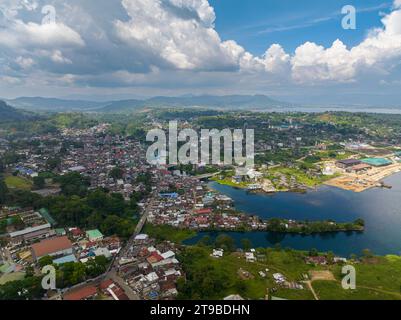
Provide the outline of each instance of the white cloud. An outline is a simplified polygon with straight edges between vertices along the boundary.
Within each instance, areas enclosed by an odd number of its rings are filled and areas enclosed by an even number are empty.
[[[132,47],[139,48],[159,58],[166,63],[178,69],[189,70],[214,70],[235,69],[239,67],[239,61],[245,50],[232,41],[222,42],[214,28],[215,14],[213,9],[206,0],[157,0],[153,1],[141,0],[123,0],[122,3],[131,19],[126,22],[119,20],[115,22],[116,31],[120,39]]]
[[[315,83],[323,80],[345,82],[354,80],[362,73],[368,71],[385,72],[389,72],[396,61],[395,60],[401,57],[401,0],[396,0],[394,4],[394,8],[399,8],[389,14],[384,16],[382,20],[383,27],[371,31],[365,40],[355,47],[348,49],[340,40],[336,40],[331,47],[326,49],[323,47],[311,42],[306,43],[297,48],[291,61],[292,65],[292,76],[295,81],[305,83]]]
[[[31,22],[25,23],[20,20],[16,20],[11,26],[6,29],[0,29],[0,46],[10,47],[15,49],[32,47],[37,48],[56,48],[68,46],[83,46],[84,42],[78,33],[69,27],[61,23],[39,24]]]
[[[0,0],[0,72],[7,83],[13,82],[14,78],[24,81],[34,75],[36,83],[43,76],[43,83],[55,82],[64,85],[125,87],[130,86],[167,87],[176,84],[181,86],[214,85],[222,87],[235,85],[253,87],[261,90],[282,84],[301,87],[310,84],[323,87],[327,83],[340,85],[364,81],[367,74],[377,82],[393,72],[401,57],[401,0],[394,0],[392,12],[382,18],[383,26],[369,32],[364,40],[350,49],[338,38],[328,49],[311,41],[302,44],[292,53],[286,52],[280,44],[272,44],[262,56],[255,56],[233,40],[223,41],[215,28],[216,15],[208,0],[100,0],[87,2],[79,0],[51,0],[57,11],[57,24],[39,24],[42,19],[41,8],[48,4],[48,0]]]
[[[35,64],[34,60],[28,57],[29,58],[25,58],[21,56],[19,56],[15,61],[21,68],[26,69],[30,68],[31,67]]]

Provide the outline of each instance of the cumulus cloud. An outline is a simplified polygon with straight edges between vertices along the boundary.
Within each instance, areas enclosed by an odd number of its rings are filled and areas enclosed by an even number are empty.
[[[380,72],[388,72],[392,67],[396,59],[401,57],[401,0],[396,0],[394,3],[395,10],[389,14],[384,16],[382,22],[384,27],[371,30],[365,40],[358,45],[348,50],[343,42],[338,39],[327,49],[312,42],[308,42],[297,48],[294,55],[291,60],[293,79],[298,82],[314,82],[327,80],[345,82],[354,80],[360,73],[370,69]]]
[[[232,41],[222,42],[218,34],[214,28],[215,14],[213,9],[206,0],[157,0],[153,1],[143,0],[123,0],[122,4],[130,17],[129,21],[116,20],[115,24],[117,35],[121,40],[135,48],[139,47],[153,55],[158,57],[177,69],[190,70],[221,70],[238,68],[240,59],[245,50]]]
[[[356,83],[367,73],[385,75],[390,73],[397,67],[401,53],[401,0],[394,0],[391,12],[382,17],[382,27],[371,30],[360,44],[349,49],[339,38],[326,48],[311,41],[302,44],[292,53],[286,52],[280,44],[271,44],[263,55],[255,56],[233,40],[222,40],[215,28],[216,13],[208,0],[99,0],[95,2],[76,0],[51,0],[57,14],[55,23],[42,23],[42,7],[48,4],[48,0],[0,0],[0,65],[1,81],[11,84],[34,76],[37,82],[41,76],[44,84],[53,81],[61,85],[126,87],[124,86],[169,86],[173,76],[182,85],[213,83],[222,87],[235,81],[240,85],[259,87],[276,85],[282,82],[296,86],[301,85],[332,83]]]
[[[36,48],[50,47],[57,48],[55,47],[78,46],[83,46],[84,42],[78,33],[69,27],[61,23],[57,23],[39,24],[31,22],[27,23],[17,20],[11,26],[6,29],[0,30],[0,42],[2,46],[13,48],[31,47]]]

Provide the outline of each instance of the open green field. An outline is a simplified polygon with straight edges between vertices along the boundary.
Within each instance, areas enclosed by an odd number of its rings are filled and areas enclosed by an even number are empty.
[[[237,253],[225,254],[223,258],[216,258],[210,257],[211,248],[195,246],[196,247],[188,247],[179,261],[183,261],[185,271],[190,274],[186,284],[185,284],[183,292],[190,291],[181,298],[187,299],[194,298],[198,295],[205,299],[221,299],[231,294],[239,294],[245,298],[257,300],[264,299],[269,289],[276,288],[275,296],[286,299],[309,300],[313,299],[312,293],[305,285],[303,290],[279,289],[272,278],[273,273],[279,272],[286,276],[287,280],[292,281],[296,281],[301,279],[303,273],[308,271],[311,268],[303,262],[302,255],[294,251],[288,252],[281,251],[279,252],[272,249],[262,249],[258,250],[259,257],[264,257],[257,262],[253,263],[246,261],[244,257]],[[251,276],[248,280],[241,278],[238,273],[239,269],[249,272]],[[260,271],[266,272],[265,269],[269,269],[266,278],[262,278],[259,274]],[[208,286],[209,282],[213,284],[211,289]],[[198,285],[198,281],[203,282]]]
[[[210,257],[213,248],[209,247],[194,246],[186,248],[180,259],[187,274],[187,282],[181,285],[180,291],[183,299],[193,299],[197,297],[208,299],[221,299],[231,294],[239,294],[246,299],[264,299],[269,289],[274,289],[273,296],[291,300],[315,300],[314,296],[307,284],[303,282],[303,276],[311,271],[318,271],[327,270],[332,272],[336,280],[310,282],[319,300],[401,300],[401,257],[396,256],[378,257],[362,260],[354,265],[356,269],[356,290],[344,290],[341,285],[342,274],[340,265],[322,266],[307,265],[304,260],[306,253],[293,250],[257,249],[258,262],[253,263],[247,262],[241,254],[237,253],[226,254],[221,259]],[[282,273],[289,282],[296,281],[304,285],[304,290],[288,289],[280,288],[274,281],[272,273]],[[238,273],[239,269],[247,271],[251,276],[247,279],[241,279]],[[264,271],[269,268],[266,278],[262,278],[258,272]]]
[[[25,275],[25,273],[21,272],[14,272],[16,273],[5,274],[0,277],[0,285],[3,285],[8,282],[16,281],[24,279]]]
[[[236,184],[238,183],[233,182],[231,177],[227,178],[222,180],[215,177],[215,178],[210,179],[222,185],[231,186],[229,187],[239,188],[243,189],[248,188],[248,187],[250,183],[243,182]]]
[[[333,176],[326,176],[312,177],[310,176],[302,170],[294,168],[280,167],[276,167],[278,168],[269,169],[269,174],[272,175],[277,174],[281,174],[285,175],[289,178],[294,177],[297,181],[299,183],[309,187],[315,187],[320,185],[326,181],[333,178]]]
[[[31,190],[32,186],[32,182],[29,180],[25,178],[14,176],[8,176],[5,178],[5,182],[8,188],[12,189]]]
[[[143,232],[156,239],[162,241],[166,240],[177,243],[181,243],[186,240],[196,236],[197,233],[195,231],[178,229],[165,225],[161,226],[157,226],[149,224],[146,224],[144,228]]]

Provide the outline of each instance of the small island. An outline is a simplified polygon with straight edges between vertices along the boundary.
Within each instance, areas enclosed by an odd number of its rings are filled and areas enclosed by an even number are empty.
[[[365,223],[363,219],[358,219],[353,222],[341,223],[336,222],[331,220],[323,221],[300,221],[288,220],[275,218],[268,220],[266,230],[273,232],[289,233],[300,234],[314,234],[319,233],[342,232],[363,232],[365,227]]]

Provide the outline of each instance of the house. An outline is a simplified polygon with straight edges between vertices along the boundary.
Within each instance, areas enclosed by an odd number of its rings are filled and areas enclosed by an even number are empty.
[[[58,259],[53,260],[53,263],[57,265],[60,265],[71,262],[77,262],[77,261],[76,257],[72,254],[71,255],[65,256]]]
[[[212,252],[211,256],[217,258],[222,258],[224,254],[224,250],[222,249],[213,249],[213,254]]]
[[[361,164],[361,162],[360,160],[352,159],[348,159],[346,160],[340,160],[336,162],[337,167],[344,169],[350,168],[357,165]]]
[[[237,294],[232,294],[234,295],[230,295],[224,298],[225,301],[241,301],[245,300],[245,299],[241,297],[241,296]]]
[[[327,265],[328,261],[327,261],[326,257],[322,256],[316,256],[314,257],[307,257],[306,259],[306,263],[308,264],[323,265]]]
[[[94,251],[95,256],[103,256],[107,258],[108,259],[112,257],[110,256],[112,256],[110,251],[106,248],[99,248]]]
[[[86,287],[78,289],[71,292],[67,292],[64,296],[64,300],[76,301],[83,300],[87,300],[96,296],[98,291],[96,287],[94,286],[86,286]]]
[[[36,243],[31,246],[32,256],[35,261],[37,261],[41,258],[47,256],[64,256],[73,254],[73,249],[71,241],[66,236],[62,236],[44,240],[38,243]]]
[[[246,261],[249,262],[255,262],[256,260],[256,259],[253,252],[246,252],[245,255]]]
[[[285,275],[283,275],[280,273],[275,273],[274,272],[273,277],[275,281],[275,282],[280,284],[285,282],[286,280],[284,276]]]
[[[362,164],[359,164],[347,169],[348,172],[359,173],[364,172],[373,168],[369,165],[364,163],[360,163]]]
[[[91,242],[95,242],[103,240],[104,236],[103,235],[98,229],[93,229],[95,230],[90,230],[86,232],[86,236],[89,240]]]
[[[237,176],[233,176],[232,178],[232,182],[238,184],[242,182],[243,180],[243,176],[235,175]]]
[[[9,235],[13,244],[21,243],[24,241],[28,242],[28,241],[32,242],[36,240],[48,237],[51,233],[51,226],[49,223],[45,224],[33,227],[29,227],[22,230],[10,233]]]

